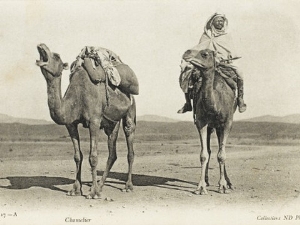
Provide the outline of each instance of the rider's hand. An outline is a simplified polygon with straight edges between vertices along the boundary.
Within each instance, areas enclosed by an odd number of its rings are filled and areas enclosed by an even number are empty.
[[[228,56],[228,64],[231,64],[232,62],[231,58],[232,59],[233,58],[231,54]]]

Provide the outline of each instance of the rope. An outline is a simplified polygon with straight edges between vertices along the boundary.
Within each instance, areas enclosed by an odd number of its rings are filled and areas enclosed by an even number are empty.
[[[105,81],[105,85],[106,99],[106,106],[109,106],[110,104],[110,97],[108,89],[108,77],[107,73],[105,73],[105,77],[106,77]]]

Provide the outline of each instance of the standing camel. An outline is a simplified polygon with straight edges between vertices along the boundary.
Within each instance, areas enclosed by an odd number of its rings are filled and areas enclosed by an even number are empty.
[[[117,158],[116,149],[116,142],[120,125],[120,121],[122,121],[128,148],[128,178],[125,187],[125,191],[133,190],[132,177],[132,169],[134,158],[133,141],[136,124],[136,105],[133,96],[122,93],[119,89],[112,90],[109,86],[107,88],[103,82],[96,85],[92,83],[86,71],[81,67],[73,73],[68,87],[63,98],[61,92],[61,78],[63,69],[68,69],[68,64],[63,62],[57,53],[52,53],[44,43],[37,46],[40,57],[36,62],[45,78],[47,83],[48,104],[51,117],[55,123],[66,126],[72,141],[75,152],[74,157],[76,165],[76,175],[73,187],[67,194],[71,196],[78,195],[82,195],[81,168],[82,167],[83,155],[81,150],[78,129],[78,124],[82,123],[84,127],[89,129],[90,137],[90,145],[89,162],[91,167],[92,177],[92,186],[87,198],[99,198],[106,179],[109,172]],[[108,138],[108,146],[109,154],[105,171],[100,181],[97,183],[97,166],[98,162],[97,151],[98,138],[100,128],[103,128]]]
[[[191,62],[198,70],[201,74],[202,78],[202,83],[200,91],[197,92],[194,98],[195,122],[200,137],[201,149],[200,155],[201,169],[200,181],[197,188],[194,193],[197,194],[207,194],[206,186],[208,186],[208,169],[211,152],[210,145],[210,137],[213,130],[215,128],[218,139],[219,149],[217,156],[220,169],[219,192],[222,193],[228,193],[230,189],[234,189],[227,175],[225,165],[226,156],[225,147],[228,136],[232,127],[233,115],[236,109],[237,105],[235,94],[235,90],[231,88],[220,74],[216,72],[216,64],[213,51],[209,50],[201,50],[198,54]]]

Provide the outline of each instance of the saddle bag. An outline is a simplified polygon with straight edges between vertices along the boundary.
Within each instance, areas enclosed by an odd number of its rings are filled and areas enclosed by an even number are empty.
[[[138,95],[139,93],[139,84],[136,76],[132,69],[127,65],[119,62],[113,61],[112,62],[113,66],[117,69],[121,78],[121,81],[118,87],[122,92],[129,94]],[[83,66],[84,68],[88,73],[92,82],[95,83],[104,82],[106,78],[105,73],[103,69],[100,65],[96,66],[94,64],[91,58],[85,58],[84,61]]]

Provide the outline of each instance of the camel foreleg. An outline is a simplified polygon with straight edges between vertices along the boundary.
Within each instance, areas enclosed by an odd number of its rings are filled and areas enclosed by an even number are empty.
[[[202,194],[200,195],[208,194],[206,187],[207,183],[206,183],[205,179],[207,172],[208,163],[209,159],[209,155],[207,143],[207,125],[203,126],[200,125],[200,122],[197,121],[196,124],[199,134],[200,138],[201,148],[200,157],[201,169],[200,180],[197,189],[193,192],[196,194]]]
[[[90,140],[90,147],[89,162],[91,167],[92,177],[92,185],[90,194],[88,195],[87,196],[88,199],[93,198],[95,199],[100,198],[100,189],[97,182],[97,169],[98,159],[97,152],[98,138],[99,134],[100,120],[96,120],[98,119],[94,120],[91,120],[89,124]]]
[[[81,170],[83,158],[83,155],[80,148],[80,142],[79,137],[78,128],[77,124],[70,124],[65,126],[67,127],[67,128],[73,144],[74,150],[74,159],[76,166],[76,175],[72,190],[70,190],[67,194],[70,196],[75,196],[82,195],[82,191],[81,174]]]
[[[209,180],[208,173],[210,158],[211,154],[211,150],[210,145],[211,135],[213,131],[213,128],[209,127],[207,129],[207,145],[208,159],[207,166],[206,164],[205,179],[206,185],[209,186]]]

